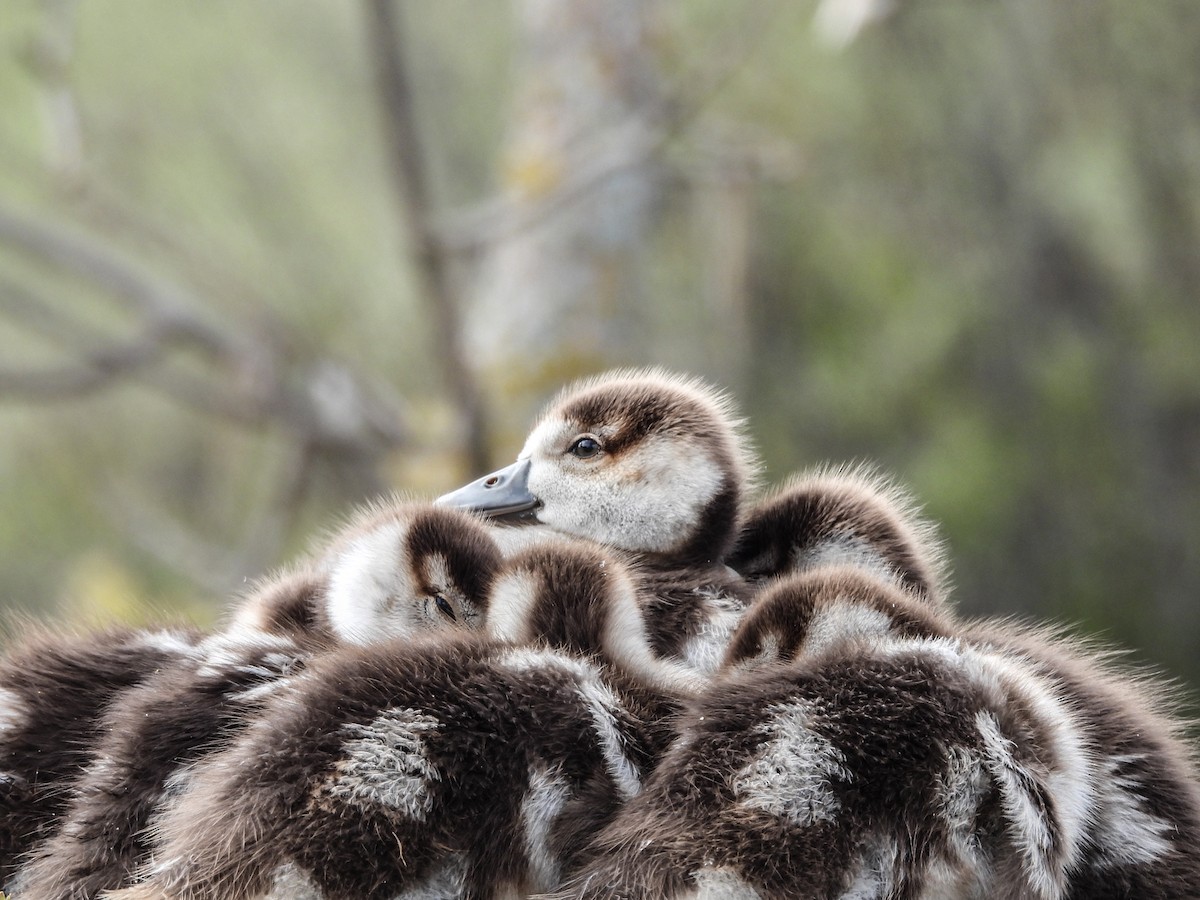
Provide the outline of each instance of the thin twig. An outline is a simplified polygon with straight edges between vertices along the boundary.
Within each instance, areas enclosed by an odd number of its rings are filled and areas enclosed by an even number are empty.
[[[447,384],[465,424],[467,457],[472,471],[482,471],[488,464],[486,425],[479,393],[472,371],[466,364],[462,336],[462,317],[459,298],[452,284],[449,258],[445,247],[430,231],[431,207],[427,177],[404,52],[405,42],[401,18],[392,0],[365,0],[369,52],[374,65],[383,120],[388,160],[401,218],[408,233],[421,292],[428,300],[434,317],[438,358]]]
[[[370,457],[383,445],[396,446],[408,438],[398,403],[384,400],[344,367],[318,358],[304,365],[288,364],[280,347],[281,339],[251,329],[226,327],[204,312],[204,305],[179,286],[151,275],[110,248],[88,237],[24,217],[0,206],[0,242],[13,246],[98,289],[133,313],[147,334],[136,343],[140,346],[150,338],[199,349],[228,372],[224,383],[177,368],[156,370],[146,385],[186,405],[255,428],[279,423],[318,445],[336,445]],[[13,376],[9,384],[14,391],[53,393],[90,392],[111,383],[118,375],[140,375],[141,366],[120,367],[123,354],[114,349],[97,360],[88,358],[77,370],[39,373],[31,378]],[[26,320],[49,326],[55,316],[47,304],[14,288],[7,304]],[[333,369],[343,373],[338,385],[344,408],[331,409],[317,402],[319,379]],[[75,342],[76,350],[98,342],[84,339],[83,325],[58,315],[62,330],[53,338],[61,343]],[[346,409],[355,413],[358,432],[346,431]],[[109,376],[96,375],[103,368]]]
[[[74,345],[73,350],[83,358],[68,365],[32,370],[0,369],[0,397],[17,397],[23,400],[44,401],[67,400],[94,393],[123,378],[129,378],[160,360],[166,348],[174,339],[170,325],[158,320],[145,320],[142,335],[127,341],[108,341],[96,331],[57,313],[18,283],[0,275],[0,305],[45,336]]]
[[[0,205],[0,241],[18,248],[104,291],[141,316],[174,323],[195,344],[219,356],[233,356],[247,351],[246,342],[204,320],[197,310],[198,305],[179,288],[151,275],[107,247],[103,247],[86,237],[21,216]]]

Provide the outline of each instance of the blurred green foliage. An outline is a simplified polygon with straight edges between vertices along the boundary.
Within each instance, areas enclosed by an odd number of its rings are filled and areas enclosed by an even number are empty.
[[[663,151],[672,186],[641,266],[649,297],[621,363],[664,363],[730,383],[749,418],[771,482],[817,462],[872,459],[912,488],[948,539],[960,605],[970,612],[1060,618],[1101,633],[1191,681],[1200,680],[1200,307],[1200,11],[1192,0],[1065,2],[969,0],[955,3],[900,3],[841,50],[813,35],[814,3],[776,4],[768,27]],[[415,289],[389,184],[359,5],[85,0],[74,7],[65,77],[79,112],[85,170],[75,180],[56,172],[43,109],[48,79],[33,62],[52,4],[8,0],[0,34],[0,203],[89,235],[202,296],[209,314],[250,330],[264,313],[286,322],[298,359],[317,350],[345,359],[404,396],[416,440],[371,462],[382,485],[432,494],[463,478],[424,309]],[[219,544],[246,541],[290,442],[287,430],[233,424],[184,408],[135,381],[58,403],[0,397],[0,584],[8,607],[77,617],[84,608],[137,617],[144,606],[217,608],[220,591],[199,589],[128,533],[120,496],[147,497]],[[496,183],[518,42],[509,5],[447,0],[405,4],[415,94],[439,208],[451,209],[487,198]],[[743,316],[747,334],[732,363],[724,352],[725,319],[704,304],[708,257],[726,222],[702,203],[708,133],[783,163],[755,166],[743,182],[752,240]],[[753,3],[664,2],[659,50],[668,85],[721,56]],[[125,334],[131,319],[89,286],[0,243],[0,271],[109,335]],[[366,493],[331,466],[317,466],[269,564],[281,563]],[[0,311],[0,368],[38,367],[62,359],[63,349]],[[524,423],[497,422],[497,460],[511,456]],[[205,360],[183,353],[179,365],[201,370]]]

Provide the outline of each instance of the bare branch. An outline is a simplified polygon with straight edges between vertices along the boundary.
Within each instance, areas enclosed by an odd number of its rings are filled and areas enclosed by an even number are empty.
[[[80,365],[29,371],[0,371],[0,395],[38,401],[68,400],[98,392],[117,380],[130,376],[133,372],[154,362],[160,357],[161,345],[157,339],[142,339],[126,345],[114,346],[93,354]]]
[[[486,425],[478,389],[464,356],[460,302],[451,281],[450,261],[446,249],[429,228],[432,207],[404,54],[404,38],[401,19],[392,0],[365,0],[368,46],[376,74],[388,155],[399,210],[409,237],[422,294],[428,299],[434,317],[439,359],[445,379],[464,422],[467,454],[472,471],[482,471],[488,464]]]
[[[389,158],[393,165],[394,183],[421,265],[439,293],[449,293],[448,277],[443,261],[421,226],[430,208],[426,173],[418,137],[418,129],[402,45],[401,18],[395,13],[392,0],[367,0],[368,38],[387,131]]]
[[[0,241],[20,249],[103,290],[141,316],[163,321],[170,321],[195,344],[218,356],[235,356],[247,351],[245,342],[205,321],[196,310],[197,304],[179,288],[155,278],[109,249],[101,247],[87,238],[22,217],[0,205]]]
[[[60,343],[69,343],[86,354],[84,362],[65,370],[37,373],[12,373],[0,388],[42,397],[77,395],[104,388],[118,377],[140,375],[153,357],[163,357],[164,343],[198,348],[225,370],[220,382],[176,368],[156,368],[146,385],[189,406],[250,427],[283,425],[315,445],[339,448],[366,457],[408,438],[400,402],[369,386],[345,366],[320,358],[296,364],[288,361],[279,340],[260,330],[221,327],[202,311],[203,305],[182,288],[147,273],[115,252],[86,237],[24,218],[0,206],[0,242],[17,248],[100,289],[135,314],[145,333],[139,340],[116,346],[12,284],[4,305]],[[331,403],[330,383],[336,386]],[[134,345],[145,352],[131,353]]]
[[[107,342],[94,331],[56,313],[15,282],[0,276],[0,304],[48,337],[75,344],[83,354],[80,362],[65,366],[28,371],[0,369],[0,395],[43,401],[71,399],[99,391],[118,379],[130,377],[161,359],[166,346],[174,339],[168,323],[148,319],[141,336],[126,342]]]

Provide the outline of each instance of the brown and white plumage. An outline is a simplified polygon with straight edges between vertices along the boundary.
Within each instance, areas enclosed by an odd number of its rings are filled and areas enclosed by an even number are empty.
[[[649,690],[680,697],[695,693],[705,682],[694,669],[658,655],[653,648],[642,593],[645,589],[638,573],[603,548],[557,541],[527,549],[506,562],[497,579],[492,595],[487,631],[496,639],[519,645],[541,646],[597,660],[613,671],[642,684]]]
[[[686,737],[674,745],[646,784],[592,844],[592,857],[553,898],[756,898],[977,897],[1050,900],[1200,896],[1200,867],[1195,854],[1200,807],[1194,768],[1169,714],[1157,710],[1156,689],[1109,667],[1097,653],[1053,634],[1004,623],[960,623],[885,577],[840,566],[810,570],[780,582],[765,594],[732,641],[727,668],[681,726]]]
[[[735,539],[745,496],[753,484],[758,466],[728,397],[702,382],[656,370],[616,371],[567,387],[539,416],[515,463],[439,499],[440,503],[467,508],[518,523],[526,533],[542,533],[597,542],[636,564],[646,589],[653,643],[657,654],[685,659],[702,673],[714,669],[748,592],[740,579],[723,561]]]
[[[579,822],[609,815],[641,785],[634,725],[598,666],[551,650],[513,647],[467,639],[463,643],[426,642],[416,651],[390,652],[388,647],[344,648],[318,660],[279,695],[231,747],[203,760],[192,773],[187,790],[158,821],[158,846],[143,881],[116,897],[239,898],[282,895],[300,883],[315,897],[415,895],[442,883],[447,897],[497,897],[555,886],[561,860],[583,844]]]
[[[941,602],[946,592],[944,552],[934,526],[920,514],[911,495],[871,467],[825,467],[794,476],[748,510],[727,562],[742,575],[756,583],[824,565],[842,564],[887,578],[901,587],[932,602]]]
[[[489,600],[488,640],[426,643],[415,649],[388,644],[335,651],[315,663],[272,703],[233,747],[197,765],[189,788],[158,824],[162,838],[144,883],[123,896],[246,897],[303,886],[321,896],[421,893],[452,897],[498,897],[555,887],[563,869],[584,852],[591,836],[632,796],[672,738],[681,700],[698,686],[694,672],[652,653],[636,597],[636,576],[608,551],[556,542],[525,550],[504,563]]]
[[[61,826],[20,873],[21,896],[36,900],[80,900],[123,885],[149,850],[144,829],[172,784],[178,792],[196,760],[228,743],[314,655],[339,645],[411,640],[442,630],[479,630],[499,556],[484,527],[465,513],[418,503],[392,503],[358,515],[351,526],[335,537],[322,562],[298,565],[265,582],[242,601],[229,627],[200,643],[195,658],[167,667],[117,699],[101,721],[94,755],[78,780]]]
[[[88,633],[69,633],[38,627],[29,629],[0,660],[0,887],[12,876],[23,855],[50,830],[68,800],[66,786],[84,764],[105,707],[115,696],[148,678],[162,668],[191,657],[200,635],[190,629],[155,629],[109,628]]]
[[[238,604],[225,630],[229,635],[264,633],[285,634],[332,643],[364,644],[392,637],[410,636],[449,624],[476,630],[482,627],[490,581],[501,556],[491,533],[478,519],[462,511],[394,497],[362,507],[309,560],[259,585]]]
[[[90,752],[80,758],[78,771],[64,786],[64,804],[57,824],[37,846],[17,875],[15,893],[24,898],[93,898],[103,890],[121,886],[146,850],[143,830],[154,810],[172,790],[178,790],[195,760],[230,739],[259,708],[269,694],[279,689],[285,678],[301,670],[312,648],[288,636],[264,634],[232,640],[217,634],[201,642],[194,657],[172,663],[115,697],[98,721]]]
[[[568,536],[586,538],[613,548],[675,565],[708,566],[720,561],[734,539],[743,498],[758,468],[728,396],[702,382],[656,370],[619,370],[569,386],[541,412],[515,464],[443,497],[440,502],[513,518]]]
[[[197,763],[158,823],[156,856],[125,898],[372,897],[507,897],[541,890],[555,898],[967,898],[1066,900],[1200,896],[1200,807],[1192,762],[1151,682],[1126,678],[1093,650],[1049,633],[1006,624],[960,622],[946,606],[940,544],[903,493],[862,470],[827,471],[795,481],[744,515],[742,498],[752,465],[726,403],[704,386],[658,372],[625,372],[569,388],[539,419],[516,464],[442,499],[526,522],[530,547],[510,550],[488,597],[486,633],[449,640],[372,641],[396,625],[408,637],[423,608],[402,606],[392,619],[390,550],[410,532],[387,524],[340,545],[342,597],[367,599],[366,612],[330,605],[326,628],[341,644],[277,690],[256,693],[263,709],[230,745]],[[307,619],[284,602],[264,604],[253,631]]]
[[[773,579],[762,590],[732,636],[720,670],[722,676],[783,663],[812,662],[826,656],[856,652],[862,646],[905,638],[951,636],[958,626],[945,611],[870,567],[862,568],[844,562],[804,569],[798,573]]]
[[[983,621],[967,625],[963,638],[989,652],[994,652],[1053,682],[1061,702],[1070,708],[1081,731],[1083,748],[1077,763],[1085,768],[1090,791],[1083,819],[1086,823],[1063,895],[1068,900],[1115,900],[1136,897],[1148,900],[1200,896],[1200,776],[1193,739],[1169,698],[1179,688],[1148,673],[1119,665],[1111,649],[1064,635],[1059,629],[1022,627],[1008,622]]]

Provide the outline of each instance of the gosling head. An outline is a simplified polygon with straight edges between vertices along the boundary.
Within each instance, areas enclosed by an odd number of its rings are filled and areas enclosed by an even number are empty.
[[[766,665],[794,663],[851,651],[853,647],[876,646],[888,640],[947,636],[950,632],[949,620],[924,598],[900,587],[891,580],[854,565],[840,564],[818,567],[780,579],[766,588],[739,624],[727,648],[721,668],[723,673],[756,669]]]
[[[542,412],[515,463],[439,499],[439,503],[529,523],[537,523],[563,535],[586,538],[617,549],[676,564],[698,564],[719,562],[735,538],[742,498],[757,468],[728,397],[703,383],[657,370],[611,372],[568,388]]]
[[[499,552],[482,524],[466,513],[429,504],[394,502],[365,509],[335,538],[324,556],[324,567],[328,574],[324,608],[330,629],[339,640],[355,644],[365,644],[393,637],[406,637],[445,627],[481,630],[493,577],[500,564]]]
[[[920,515],[910,494],[868,467],[840,467],[813,471],[793,478],[747,513],[736,544],[726,561],[743,576],[753,581],[780,577],[829,564],[851,564],[888,580],[932,603],[940,603],[945,593],[945,555],[934,526]]]
[[[487,633],[495,639],[520,645],[534,645],[594,659],[630,675],[657,690],[689,695],[701,687],[701,677],[688,667],[654,654],[639,604],[637,575],[615,558],[597,547],[556,540],[527,549],[508,560],[496,578],[488,608]]]
[[[327,574],[311,563],[307,561],[258,581],[251,590],[242,596],[233,609],[229,621],[224,630],[226,634],[232,637],[268,634],[281,636],[321,638],[325,636],[320,611],[325,601],[327,586]]]

